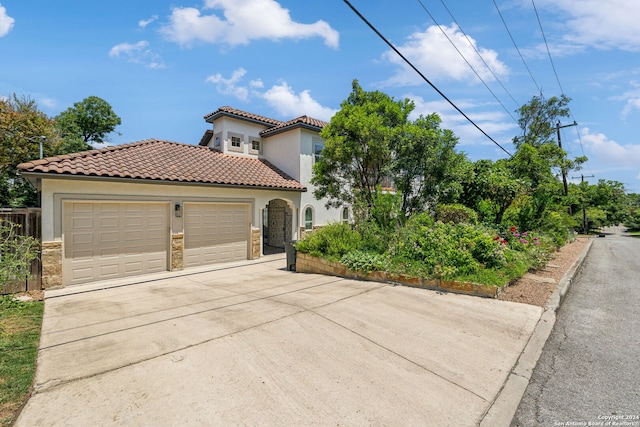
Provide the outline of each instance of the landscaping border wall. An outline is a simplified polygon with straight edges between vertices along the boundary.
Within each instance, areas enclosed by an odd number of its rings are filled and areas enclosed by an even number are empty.
[[[420,278],[399,274],[377,271],[369,273],[358,272],[350,270],[340,263],[326,260],[321,258],[315,257],[305,253],[297,252],[296,257],[296,272],[301,273],[312,273],[343,277],[350,279],[390,283],[439,291],[456,293],[491,298],[497,298],[503,287],[485,285],[469,282],[449,281],[437,279]]]

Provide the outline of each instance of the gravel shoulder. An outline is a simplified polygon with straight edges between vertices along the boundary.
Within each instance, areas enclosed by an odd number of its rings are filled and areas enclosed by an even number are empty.
[[[535,272],[526,274],[509,287],[505,288],[498,298],[500,300],[516,302],[545,307],[551,295],[556,289],[561,279],[577,259],[588,242],[590,237],[582,236],[578,236],[574,241],[559,249],[556,253],[554,258],[548,263],[546,267]]]

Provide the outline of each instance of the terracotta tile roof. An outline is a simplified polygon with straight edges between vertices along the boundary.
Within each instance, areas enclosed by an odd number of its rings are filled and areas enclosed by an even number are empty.
[[[259,122],[265,125],[270,126],[276,126],[282,124],[282,122],[278,120],[262,116],[237,109],[228,106],[224,106],[211,113],[204,116],[204,119],[208,122],[212,122],[216,118],[220,116],[235,116],[241,118]]]
[[[297,127],[302,127],[314,130],[319,131],[330,123],[317,119],[313,118],[304,115],[286,122],[281,122],[280,124],[265,130],[261,132],[261,136],[267,136],[275,134]]]
[[[269,188],[299,191],[306,191],[305,187],[269,162],[263,159],[227,155],[215,150],[205,147],[152,139],[133,143],[36,160],[18,165],[18,169],[23,173],[101,177],[108,178],[120,178],[191,183],[201,183],[215,185],[228,185],[244,187]]]

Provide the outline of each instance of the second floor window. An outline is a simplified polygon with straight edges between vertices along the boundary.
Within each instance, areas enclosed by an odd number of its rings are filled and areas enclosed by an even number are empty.
[[[321,154],[324,147],[324,144],[320,142],[315,142],[314,145],[314,162],[316,162],[321,158],[322,154]]]
[[[256,152],[260,152],[261,147],[260,140],[257,140],[253,139],[255,140],[251,140],[251,150]]]
[[[241,138],[237,136],[231,136],[231,146],[235,148],[240,148],[241,146]]]

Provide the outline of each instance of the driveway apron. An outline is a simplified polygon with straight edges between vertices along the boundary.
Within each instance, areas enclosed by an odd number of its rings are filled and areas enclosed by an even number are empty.
[[[251,261],[47,291],[34,393],[20,415],[16,426],[156,425],[409,425],[474,426],[485,416],[526,345],[543,311],[539,307],[392,285],[286,271],[282,255]]]

